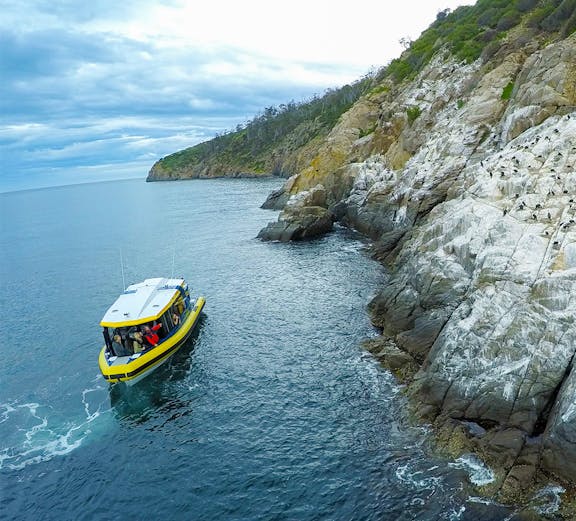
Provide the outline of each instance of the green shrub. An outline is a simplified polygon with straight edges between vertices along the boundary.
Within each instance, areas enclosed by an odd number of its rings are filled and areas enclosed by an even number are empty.
[[[398,58],[393,60],[388,66],[387,69],[388,73],[398,82],[400,82],[410,76],[414,71],[409,63],[406,61]]]
[[[539,0],[516,0],[515,5],[517,10],[521,12],[525,12],[529,11],[535,7],[539,2]]]
[[[406,111],[408,119],[410,125],[412,125],[416,119],[420,116],[422,111],[421,111],[420,107],[416,106],[411,106],[406,108]]]
[[[498,37],[500,33],[497,31],[493,29],[486,29],[486,30],[479,35],[478,34],[477,40],[484,43],[488,43],[492,41]]]
[[[477,24],[482,27],[485,26],[492,27],[492,28],[496,27],[501,15],[501,10],[494,8],[490,8],[484,12],[479,15]]]
[[[386,84],[381,84],[376,86],[369,91],[369,95],[377,95],[377,94],[390,92],[390,86]]]
[[[554,6],[550,4],[547,4],[534,10],[528,18],[526,23],[528,27],[536,28],[540,27],[541,22],[551,14],[554,10]]]
[[[576,12],[575,12],[566,23],[563,28],[562,31],[562,37],[567,37],[573,33],[576,29]]]
[[[488,8],[496,8],[503,9],[509,6],[510,2],[509,0],[479,0],[476,5],[476,6],[480,12],[484,11]]]
[[[484,47],[484,43],[477,41],[468,41],[456,52],[456,56],[461,60],[467,63],[471,63],[480,57],[481,54]]]
[[[376,128],[376,124],[373,125],[373,126],[366,129],[359,128],[359,138],[362,138],[368,135],[373,134]]]
[[[565,22],[571,17],[576,9],[576,0],[563,0],[540,24],[541,28],[551,32],[560,30]]]
[[[501,97],[502,100],[509,100],[512,94],[514,86],[514,81],[510,81],[504,88]]]
[[[504,15],[499,21],[496,27],[497,31],[506,31],[517,25],[520,21],[521,16],[517,13],[513,12],[514,13],[509,13]]]

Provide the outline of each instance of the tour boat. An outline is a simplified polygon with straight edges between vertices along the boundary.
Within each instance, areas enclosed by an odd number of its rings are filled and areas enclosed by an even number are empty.
[[[183,279],[153,278],[129,286],[108,309],[101,321],[105,343],[99,355],[99,367],[104,378],[111,383],[124,382],[130,386],[147,376],[160,366],[184,344],[198,322],[206,299],[200,296],[191,301],[188,285]]]

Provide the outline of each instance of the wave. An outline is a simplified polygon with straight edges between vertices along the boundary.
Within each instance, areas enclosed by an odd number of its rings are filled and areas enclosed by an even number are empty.
[[[482,460],[471,454],[470,454],[459,457],[454,463],[450,463],[449,466],[453,468],[466,470],[468,473],[469,479],[471,483],[477,486],[482,486],[491,483],[496,479],[494,473]]]
[[[399,480],[419,490],[426,489],[435,489],[441,486],[443,479],[441,476],[436,476],[429,474],[433,471],[437,470],[439,466],[433,466],[429,468],[421,470],[412,468],[410,464],[405,464],[397,467],[395,474]]]
[[[104,409],[104,401],[91,403],[90,395],[96,391],[101,397],[103,386],[84,389],[81,394],[81,400],[84,417],[72,421],[59,418],[52,406],[34,402],[21,403],[13,402],[0,404],[0,431],[1,435],[0,448],[0,470],[19,470],[25,467],[50,460],[55,457],[68,454],[78,448],[93,432],[94,426],[98,419],[110,412],[110,408]]]
[[[561,504],[561,495],[567,491],[562,486],[554,485],[550,485],[538,491],[532,499],[533,506],[532,508],[541,515],[548,515],[556,513],[559,509]]]

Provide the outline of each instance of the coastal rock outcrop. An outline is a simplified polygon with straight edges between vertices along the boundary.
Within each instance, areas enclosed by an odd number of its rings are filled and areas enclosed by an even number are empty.
[[[286,205],[278,221],[270,223],[257,236],[263,240],[287,242],[293,240],[304,240],[323,235],[331,230],[333,226],[334,216],[325,206],[326,202],[326,191],[322,185],[318,185],[311,190],[302,192],[295,197],[291,198]]]
[[[370,344],[371,350],[405,380],[419,416],[454,430],[459,424],[471,447],[500,469],[498,486],[502,499],[511,498],[533,485],[542,471],[568,483],[576,483],[576,375],[573,369],[576,345],[576,55],[575,36],[539,48],[532,42],[485,66],[479,61],[464,66],[441,52],[413,81],[371,98],[360,108],[368,123],[376,122],[368,144],[354,132],[344,117],[328,137],[324,150],[326,156],[290,180],[282,193],[291,195],[276,226],[296,221],[299,211],[304,217],[311,207],[323,208],[339,220],[374,239],[373,254],[390,269],[390,280],[369,305],[373,321],[383,332],[383,341]],[[324,196],[312,202],[311,190]]]

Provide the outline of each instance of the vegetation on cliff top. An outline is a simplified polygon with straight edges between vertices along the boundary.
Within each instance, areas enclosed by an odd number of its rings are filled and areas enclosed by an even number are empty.
[[[279,107],[269,107],[249,122],[211,140],[162,158],[157,164],[162,172],[189,172],[195,168],[217,166],[232,172],[271,173],[281,175],[296,173],[285,170],[285,159],[315,138],[325,135],[332,129],[340,117],[366,92],[388,91],[389,87],[378,83],[386,79],[397,83],[414,78],[429,62],[434,54],[441,48],[446,48],[461,61],[470,62],[482,57],[487,61],[499,50],[505,37],[511,29],[519,27],[523,30],[523,38],[525,42],[540,34],[550,33],[565,37],[576,30],[576,0],[478,0],[474,6],[463,6],[451,11],[447,9],[438,13],[436,21],[413,42],[405,42],[407,49],[403,54],[373,76],[368,75],[353,84],[327,91],[323,96],[299,103],[293,101]],[[419,115],[414,112],[408,115],[414,120]]]
[[[470,63],[483,55],[487,59],[499,48],[501,40],[512,29],[523,24],[527,31],[527,37],[538,32],[551,33],[559,32],[562,37],[566,37],[576,29],[576,0],[478,0],[474,6],[462,6],[452,12],[445,10],[438,13],[436,21],[415,41],[409,43],[407,51],[399,58],[393,60],[387,68],[382,71],[382,76],[392,78],[396,81],[413,78],[418,74],[440,48],[445,46],[460,60]]]

